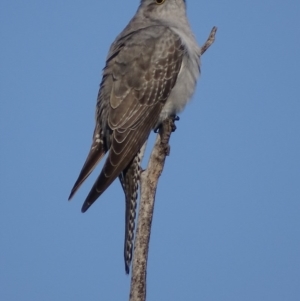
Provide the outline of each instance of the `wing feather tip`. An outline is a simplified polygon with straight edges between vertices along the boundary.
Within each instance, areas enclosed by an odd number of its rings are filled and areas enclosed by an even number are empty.
[[[70,196],[69,194],[68,201],[70,201],[72,199],[75,193],[74,188],[71,190]]]
[[[68,198],[68,201],[72,201],[71,200],[74,194],[71,192]]]
[[[90,206],[89,204],[84,203],[81,209],[81,212],[84,213],[87,211]]]
[[[81,211],[83,213],[85,213],[90,207],[101,195],[101,193],[96,193],[95,195],[95,191],[92,187],[92,189],[84,202],[82,206]]]
[[[78,184],[78,180],[77,180],[72,189],[68,198],[68,201],[70,201],[73,197],[82,183],[83,182],[79,183]]]

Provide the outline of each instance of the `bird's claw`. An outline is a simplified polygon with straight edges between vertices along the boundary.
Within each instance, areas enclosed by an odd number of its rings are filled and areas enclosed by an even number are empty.
[[[154,133],[158,133],[160,129],[161,125],[160,125],[155,128],[154,129]]]
[[[175,124],[175,121],[179,121],[180,119],[180,117],[176,115],[172,115],[171,118],[173,122],[171,126],[172,133],[173,131],[174,133],[177,128]],[[158,126],[154,128],[154,133],[158,133],[161,127],[161,124],[158,125]]]
[[[172,133],[173,132],[175,132],[177,128],[175,124],[175,121],[179,121],[180,119],[180,117],[176,115],[174,115],[173,117],[172,115],[172,120],[173,122],[171,126]]]

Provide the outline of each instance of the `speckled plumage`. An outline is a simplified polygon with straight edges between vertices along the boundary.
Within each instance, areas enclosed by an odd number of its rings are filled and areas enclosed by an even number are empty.
[[[134,230],[134,224],[140,167],[139,152],[146,141],[152,129],[159,125],[165,118],[178,113],[182,110],[192,95],[200,72],[200,49],[192,33],[186,17],[185,0],[166,0],[161,4],[157,4],[155,0],[142,0],[137,13],[113,43],[108,54],[98,95],[96,109],[96,123],[91,150],[70,195],[70,199],[107,151],[108,157],[100,174],[85,201],[82,208],[82,212],[86,211],[118,176],[121,181],[125,193],[126,203],[125,247],[124,251],[126,271],[128,274],[131,259]]]

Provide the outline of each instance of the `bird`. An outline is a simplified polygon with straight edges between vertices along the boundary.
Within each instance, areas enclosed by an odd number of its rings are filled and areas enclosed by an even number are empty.
[[[83,204],[81,211],[86,212],[89,208],[118,177],[125,195],[125,235],[124,250],[125,272],[129,274],[132,255],[137,201],[141,168],[141,159],[144,147],[152,130],[157,129],[164,120],[178,114],[182,111],[193,95],[200,72],[200,63],[201,49],[197,43],[188,20],[186,10],[186,0],[141,0],[136,13],[125,28],[116,38],[109,50],[104,67],[96,104],[95,125],[90,151],[69,196],[69,201],[106,153],[108,153],[103,168],[91,189]]]

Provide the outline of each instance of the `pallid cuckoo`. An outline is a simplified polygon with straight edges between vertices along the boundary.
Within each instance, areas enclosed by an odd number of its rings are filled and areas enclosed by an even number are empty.
[[[125,194],[126,203],[124,260],[126,273],[128,273],[132,255],[135,215],[139,182],[141,150],[152,130],[158,127],[161,122],[168,117],[174,116],[182,110],[192,96],[200,70],[200,49],[191,30],[186,14],[186,0],[141,0],[138,10],[130,22],[111,45],[103,72],[103,76],[98,95],[96,107],[96,122],[91,149],[69,197],[71,199],[80,186],[93,170],[102,157],[108,152],[108,156],[101,172],[84,203],[82,207],[82,212],[86,211],[118,176]]]

